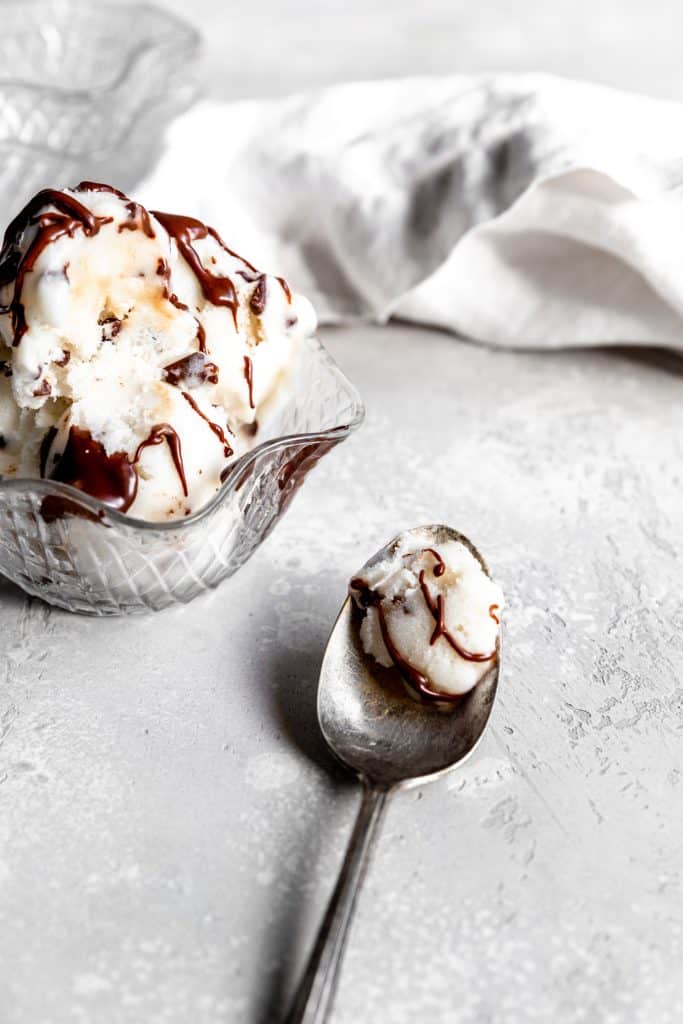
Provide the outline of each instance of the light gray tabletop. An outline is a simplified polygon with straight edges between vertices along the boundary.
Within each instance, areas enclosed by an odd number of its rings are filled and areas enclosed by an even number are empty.
[[[507,592],[506,663],[493,725],[475,759],[445,780],[395,797],[362,899],[341,982],[335,1024],[672,1024],[683,1019],[682,935],[683,623],[680,594],[683,377],[674,357],[621,352],[539,354],[496,351],[422,329],[392,327],[324,331],[327,346],[364,395],[369,415],[363,430],[321,462],[272,536],[234,579],[189,607],[134,620],[78,618],[27,600],[9,584],[0,585],[2,628],[0,707],[0,1022],[10,1024],[278,1024],[326,902],[355,814],[359,791],[328,760],[314,722],[315,687],[322,650],[349,576],[369,554],[402,527],[443,520],[472,537]],[[592,46],[585,47],[589,3],[524,4],[525,14],[497,28],[493,3],[368,3],[347,18],[344,5],[303,3],[258,5],[231,18],[227,5],[196,0],[192,7],[211,34],[209,65],[212,91],[266,92],[333,78],[424,69],[482,65],[533,66],[598,75],[598,55],[624,32],[634,59],[647,31],[661,44],[661,59],[648,58],[653,91],[683,91],[677,40],[657,19],[657,3],[621,3],[593,23]],[[219,66],[217,33],[231,27],[246,71]],[[610,50],[614,81],[627,85],[626,57]],[[644,63],[630,67],[644,89]]]

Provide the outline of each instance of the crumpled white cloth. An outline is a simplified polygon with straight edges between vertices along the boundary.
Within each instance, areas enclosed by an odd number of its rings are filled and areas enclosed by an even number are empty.
[[[313,300],[322,321],[384,320],[392,316],[449,329],[476,339],[509,346],[555,346],[632,342],[683,347],[683,105],[621,93],[608,88],[539,74],[424,78],[340,85],[315,93],[274,100],[200,104],[172,124],[160,162],[137,193],[151,207],[195,215],[216,227],[229,245],[258,265],[286,277]]]

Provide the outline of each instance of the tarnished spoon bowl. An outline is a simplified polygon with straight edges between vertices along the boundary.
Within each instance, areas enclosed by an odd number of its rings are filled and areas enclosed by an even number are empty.
[[[396,788],[430,781],[461,763],[475,748],[484,733],[494,703],[500,672],[502,650],[499,638],[495,662],[474,689],[454,704],[426,703],[414,699],[394,669],[384,669],[363,651],[359,634],[360,614],[348,596],[331,633],[322,664],[318,693],[318,717],[322,733],[333,752],[364,784],[363,800],[341,872],[294,1003],[287,1020],[289,1024],[323,1024],[329,1017],[344,946],[356,899],[388,795]],[[434,547],[452,539],[466,545],[489,576],[485,561],[468,538],[445,525],[418,528],[421,534],[427,532]],[[399,536],[374,555],[372,562],[383,560],[398,544]]]

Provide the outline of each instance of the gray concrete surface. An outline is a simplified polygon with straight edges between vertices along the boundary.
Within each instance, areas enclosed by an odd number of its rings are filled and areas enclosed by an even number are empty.
[[[667,366],[617,353],[541,355],[500,353],[432,332],[400,328],[327,332],[329,347],[365,394],[370,415],[362,431],[319,466],[281,526],[242,572],[207,600],[141,620],[91,620],[54,612],[5,586],[0,789],[0,941],[7,1024],[50,1022],[276,1022],[325,902],[354,814],[357,794],[326,760],[313,720],[316,677],[322,649],[348,577],[365,556],[401,527],[434,520],[453,523],[480,544],[507,593],[507,665],[492,729],[476,759],[446,780],[396,798],[361,905],[340,989],[336,1024],[617,1022],[669,1024],[683,1015],[680,781],[683,716],[680,562],[681,375]]]
[[[320,655],[349,575],[366,556],[400,528],[441,519],[468,533],[487,556],[508,597],[506,666],[494,723],[476,759],[445,780],[396,798],[363,896],[342,979],[334,1024],[670,1024],[683,1018],[681,853],[683,612],[680,597],[683,375],[674,357],[607,352],[546,355],[498,352],[426,330],[396,327],[324,332],[329,348],[364,394],[370,414],[363,430],[321,463],[276,532],[236,578],[190,607],[136,620],[92,620],[55,612],[2,584],[0,716],[0,1022],[13,1024],[278,1024],[331,888],[359,796],[326,757],[312,715]],[[663,27],[664,4],[560,4],[519,3],[499,31],[492,4],[423,3],[419,25],[411,3],[363,4],[342,17],[342,4],[262,4],[229,17],[227,5],[197,0],[192,8],[210,32],[209,67],[212,91],[266,92],[350,75],[465,66],[540,66],[626,82],[628,65],[641,88],[683,90],[675,32]],[[219,63],[219,28],[239,41],[237,64]],[[649,37],[648,63],[634,59]]]

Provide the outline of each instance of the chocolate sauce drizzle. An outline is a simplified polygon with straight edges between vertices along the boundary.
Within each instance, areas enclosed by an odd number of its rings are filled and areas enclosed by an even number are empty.
[[[177,309],[182,311],[189,312],[189,306],[182,302],[178,297],[176,293],[170,293],[167,297],[171,304]]]
[[[183,384],[188,388],[196,387],[203,383],[217,384],[219,379],[217,365],[206,359],[205,354],[201,351],[190,354],[166,366],[163,371],[165,382],[177,386]]]
[[[222,241],[215,230],[206,226],[200,221],[190,217],[170,214],[154,210],[153,213],[176,243],[181,254],[194,273],[205,297],[213,305],[226,307],[231,310],[234,322],[237,328],[237,313],[238,303],[233,281],[227,276],[212,275],[203,265],[192,243],[211,235],[224,250],[235,256]]]
[[[249,405],[252,410],[255,406],[253,395],[253,363],[250,357],[245,355],[244,358],[244,376],[248,387]]]
[[[265,310],[267,299],[267,275],[257,271],[249,264],[251,271],[240,270],[236,272],[248,282],[256,282],[256,287],[253,292],[249,303],[251,311],[256,315],[261,316]],[[287,282],[283,277],[277,276],[275,279],[280,285],[285,295],[288,304],[292,303],[292,292]],[[296,317],[293,318],[292,325],[296,322]]]
[[[394,644],[389,632],[383,608],[378,603],[377,611],[382,637],[386,648],[397,669],[426,700],[454,701],[460,699],[460,695],[447,694],[431,689],[427,677],[417,669],[408,661],[403,658]]]
[[[37,261],[48,246],[65,235],[72,237],[79,227],[88,237],[97,234],[102,226],[113,221],[113,217],[98,217],[72,195],[54,189],[44,189],[36,194],[8,226],[0,253],[0,288],[14,283],[13,296],[8,305],[0,306],[0,314],[11,314],[14,347],[18,345],[28,329],[21,297],[25,275],[34,270]],[[227,246],[217,232],[194,218],[154,211],[154,215],[175,240],[181,254],[192,270],[206,299],[214,305],[230,308],[236,328],[238,299],[231,277],[211,274],[203,265],[194,247],[194,241],[210,236],[232,257],[241,261],[245,269],[236,271],[247,280],[257,281],[250,302],[250,309],[258,316],[264,313],[267,297],[267,276],[259,273],[254,266]],[[128,218],[118,225],[117,230],[141,230],[148,238],[156,238],[151,215],[142,205],[130,199],[120,190],[107,184],[84,180],[75,187],[75,193],[99,192],[112,194],[125,203]],[[170,268],[167,261],[160,258],[157,265],[157,273],[164,280],[164,296],[178,309],[188,312],[188,307],[171,291]],[[39,230],[22,256],[21,248],[26,230],[36,225]],[[197,339],[199,351],[206,354],[206,340],[203,325],[197,320]],[[292,302],[292,295],[285,278],[277,277],[288,301]],[[110,340],[115,336],[116,328],[106,331],[102,340]],[[47,206],[54,206],[55,210],[43,210]]]
[[[236,274],[249,283],[253,283],[258,282],[262,275],[261,273],[254,268],[250,270],[240,269],[236,270]]]
[[[400,654],[390,635],[380,593],[369,590],[363,579],[358,577],[351,580],[351,587],[361,595],[360,603],[364,608],[376,607],[382,638],[388,653],[397,669],[416,690],[426,699],[432,701],[457,702],[465,695],[459,694],[451,694],[434,690],[430,687],[428,678]],[[435,622],[435,627],[430,638],[430,647],[442,636],[461,658],[467,661],[480,663],[492,660],[497,656],[497,647],[490,653],[467,652],[448,629],[445,622],[445,603],[443,594],[439,594],[434,601],[426,581],[426,570],[422,569],[418,578],[421,591],[428,609]],[[438,578],[444,574],[446,565],[440,553],[432,548],[426,548],[420,553],[433,555],[436,563],[432,570],[434,576]],[[490,605],[489,614],[499,625],[500,621],[492,612],[499,605]]]
[[[434,568],[433,571],[435,577],[440,577],[444,574],[446,567],[445,561],[439,552],[433,548],[429,547],[424,549],[424,553],[431,553],[437,563]]]
[[[479,663],[491,660],[495,657],[496,651],[489,653],[470,652],[461,646],[445,625],[445,608],[443,595],[438,595],[435,604],[425,581],[424,569],[419,576],[419,582],[426,603],[436,623],[433,633],[430,639],[430,646],[434,645],[442,635],[452,648],[465,660]]]
[[[474,652],[463,647],[445,625],[445,603],[443,599],[443,594],[438,594],[435,602],[425,580],[425,570],[422,569],[419,576],[420,588],[426,604],[436,624],[428,645],[433,646],[440,636],[450,644],[457,653],[468,662],[490,662],[496,655],[496,649],[487,654]],[[429,552],[437,558],[438,562],[432,571],[436,577],[443,574],[444,566],[443,559],[431,548],[425,548],[424,553]]]
[[[112,222],[112,218],[97,217],[74,197],[58,190],[44,189],[36,194],[10,223],[6,230],[0,255],[0,287],[5,287],[14,282],[13,296],[9,304],[0,308],[0,313],[11,313],[13,337],[12,345],[16,347],[20,342],[27,329],[24,306],[20,300],[26,274],[33,271],[40,256],[50,244],[67,235],[73,237],[77,229],[82,229],[86,236],[95,236],[104,224]],[[21,248],[26,230],[35,226],[39,229],[23,254]],[[47,206],[54,206],[54,210],[43,210]]]
[[[170,266],[166,260],[159,258],[157,265],[157,274],[162,277],[164,282],[163,293],[164,297],[176,308],[185,312],[189,312],[189,307],[179,299],[177,295],[171,291],[171,279]],[[202,353],[206,353],[206,336],[204,328],[198,318],[195,318],[197,326],[196,336],[199,350]]]
[[[219,439],[223,445],[224,449],[224,454],[226,458],[232,455],[233,451],[223,430],[220,425],[211,420],[201,409],[191,395],[186,391],[180,392],[198,416],[199,416],[205,421],[213,432]]]
[[[41,443],[39,456],[41,478],[49,479],[68,484],[88,494],[120,512],[126,512],[132,505],[137,494],[139,478],[134,465],[146,447],[167,443],[185,497],[189,496],[180,439],[176,431],[168,424],[160,424],[153,427],[147,439],[138,446],[132,461],[124,451],[109,455],[101,443],[93,439],[89,432],[74,426],[70,428],[66,446],[51,471],[47,471],[48,458],[58,430],[53,426],[47,431]],[[59,510],[56,506],[49,514],[51,519],[59,518]]]
[[[108,316],[98,322],[102,329],[102,341],[113,341],[120,331],[122,326],[122,321],[114,316]]]
[[[249,306],[252,313],[257,316],[261,316],[265,310],[267,299],[267,278],[265,274],[261,274],[258,279],[256,286],[250,298]]]
[[[188,497],[188,489],[182,454],[182,447],[180,439],[175,429],[168,424],[162,423],[153,427],[147,439],[140,443],[134,455],[133,462],[137,464],[142,453],[147,447],[159,445],[166,441],[185,497]]]
[[[73,191],[78,192],[89,192],[110,193],[125,202],[128,215],[128,219],[120,224],[117,229],[119,233],[125,230],[142,230],[146,236],[152,239],[156,237],[148,211],[140,204],[130,199],[120,190],[106,184],[89,181],[81,181]]]
[[[148,211],[141,205],[136,202],[131,200],[126,203],[126,209],[128,213],[127,220],[119,224],[117,229],[120,234],[124,230],[141,230],[148,238],[153,239],[156,237]]]
[[[156,272],[163,280],[163,296],[176,308],[182,311],[189,312],[189,307],[179,299],[177,295],[171,291],[171,274],[169,262],[162,258],[158,258]]]
[[[79,183],[74,190],[76,192],[91,192],[110,193],[122,200],[127,201],[128,197],[121,191],[112,186],[107,184],[84,180]]]
[[[206,335],[205,330],[203,326],[197,318],[197,331],[196,335],[197,339],[199,352],[205,355],[207,351],[206,344]]]
[[[291,290],[286,280],[282,277],[278,276],[277,280],[281,286],[285,294],[288,304],[291,304],[292,300],[292,295]]]
[[[53,480],[68,484],[96,498],[118,511],[125,512],[130,508],[137,494],[138,478],[136,471],[125,452],[117,452],[109,456],[101,443],[93,439],[89,432],[71,426],[66,447],[48,477]],[[47,458],[54,435],[49,430],[41,446],[41,475],[45,475]]]
[[[350,589],[356,592],[355,597],[360,608],[365,609],[378,606],[382,600],[381,596],[378,592],[370,589],[363,577],[355,577],[350,580]]]
[[[170,264],[164,258],[160,257],[157,262],[156,273],[162,278],[163,286],[162,292],[164,297],[170,301],[175,307],[184,311],[190,310],[186,305],[179,300],[176,294],[171,292],[171,275]]]

